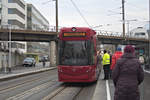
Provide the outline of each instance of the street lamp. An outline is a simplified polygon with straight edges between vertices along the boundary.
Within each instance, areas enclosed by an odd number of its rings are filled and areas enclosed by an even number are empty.
[[[148,34],[149,38],[148,37],[149,40],[149,68],[150,66],[150,0],[149,1],[149,33],[148,31],[149,36]]]
[[[58,35],[58,0],[56,0],[55,4],[56,2],[56,31]]]
[[[8,25],[9,29],[9,66],[8,71],[11,72],[11,24]]]
[[[9,48],[9,53],[3,58],[5,62],[5,64],[8,64],[4,66],[4,72],[7,73],[7,69],[8,67],[8,72],[11,72],[11,24],[8,24],[3,26],[6,26],[9,31],[8,32],[8,37],[7,35],[5,36],[9,38],[7,39],[5,44],[3,45],[5,45],[4,50],[5,53],[7,51],[5,51],[8,46]],[[5,38],[5,37],[4,36],[4,38]],[[7,57],[6,58],[6,56],[7,56]],[[8,65],[8,66],[7,67],[7,65]]]

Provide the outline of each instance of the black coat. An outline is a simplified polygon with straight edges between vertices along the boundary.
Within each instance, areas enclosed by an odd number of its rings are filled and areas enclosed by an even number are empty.
[[[137,59],[136,58],[133,54],[129,53],[125,53],[117,62],[115,67],[112,73],[112,76],[115,87],[115,91],[114,100],[140,100],[140,96],[138,87],[141,82],[143,81],[144,77],[144,73],[142,68],[141,68],[139,60]]]

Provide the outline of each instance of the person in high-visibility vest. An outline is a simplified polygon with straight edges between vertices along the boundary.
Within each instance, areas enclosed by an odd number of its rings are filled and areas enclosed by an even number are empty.
[[[103,60],[102,65],[103,63],[104,75],[104,80],[105,80],[109,79],[109,75],[110,67],[110,55],[106,52],[108,51],[104,50]]]

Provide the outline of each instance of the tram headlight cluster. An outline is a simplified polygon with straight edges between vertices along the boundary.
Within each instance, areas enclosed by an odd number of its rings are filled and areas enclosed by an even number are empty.
[[[58,68],[59,73],[60,72],[63,72],[61,68]]]
[[[85,72],[89,73],[87,72],[91,72],[92,68],[90,66],[89,69]]]

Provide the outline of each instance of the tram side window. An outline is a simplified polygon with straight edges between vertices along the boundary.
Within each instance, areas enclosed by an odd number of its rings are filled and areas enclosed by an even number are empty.
[[[59,40],[58,44],[58,48],[59,54],[58,52],[59,64],[63,63],[62,62],[62,59],[61,59],[63,52],[64,42],[61,40]]]
[[[94,46],[94,42],[91,42],[91,57],[90,55],[91,59],[90,57],[91,61],[91,65],[94,65],[95,61],[95,53]]]

